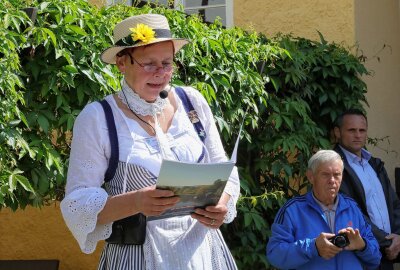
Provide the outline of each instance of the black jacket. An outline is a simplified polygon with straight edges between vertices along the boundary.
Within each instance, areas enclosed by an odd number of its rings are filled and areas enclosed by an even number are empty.
[[[364,189],[359,178],[349,164],[343,152],[337,144],[334,149],[341,156],[344,163],[344,169],[342,183],[340,189],[341,192],[353,198],[357,202],[368,222],[371,224],[373,233],[381,247],[384,248],[387,243],[385,237],[387,233],[376,226],[371,221],[368,214]],[[391,185],[390,180],[384,167],[384,162],[379,159],[380,158],[371,157],[369,163],[376,172],[384,191],[390,222],[392,234],[393,233],[400,235],[400,201],[395,191]],[[393,269],[384,267],[380,269]],[[384,256],[382,256],[382,257],[384,261]]]

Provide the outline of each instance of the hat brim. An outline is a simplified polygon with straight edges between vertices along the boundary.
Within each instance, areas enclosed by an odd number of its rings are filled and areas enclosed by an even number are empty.
[[[174,44],[174,54],[176,54],[182,47],[190,42],[190,41],[186,39],[172,38],[159,38],[155,40],[155,41],[147,43],[140,43],[130,46],[114,46],[104,50],[100,57],[102,61],[108,64],[116,64],[116,54],[117,54],[121,51],[127,48],[131,48],[149,45],[152,44],[168,41],[172,41]]]

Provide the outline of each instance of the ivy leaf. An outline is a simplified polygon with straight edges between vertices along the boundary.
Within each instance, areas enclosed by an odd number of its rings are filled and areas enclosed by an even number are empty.
[[[328,97],[328,95],[326,94],[324,94],[320,96],[319,99],[319,104],[321,105],[325,102],[327,101]]]
[[[278,115],[275,115],[274,119],[275,123],[275,129],[277,129],[277,130],[281,127],[282,123],[282,117]]]
[[[33,188],[29,182],[29,180],[25,177],[21,175],[16,175],[14,176],[16,180],[26,191],[34,193],[35,192]]]
[[[50,29],[46,28],[42,28],[42,29],[50,38],[55,49],[57,46],[57,40],[55,34]]]
[[[250,226],[250,225],[252,221],[252,214],[250,213],[244,213],[244,227],[246,227]]]
[[[87,36],[87,32],[85,30],[78,26],[74,25],[68,25],[67,28],[68,28],[77,34],[83,36]]]
[[[42,130],[46,133],[48,133],[49,123],[47,119],[44,115],[40,114],[37,119],[37,121]]]
[[[62,67],[62,71],[63,70],[67,72],[73,74],[77,74],[79,72],[77,68],[73,65],[66,65]]]

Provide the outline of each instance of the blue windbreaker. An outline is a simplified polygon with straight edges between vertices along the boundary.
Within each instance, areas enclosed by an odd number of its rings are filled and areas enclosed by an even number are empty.
[[[338,193],[339,199],[335,219],[335,232],[331,232],[323,212],[313,197],[311,191],[304,196],[296,197],[288,201],[278,212],[272,227],[272,234],[267,245],[267,257],[270,263],[276,267],[282,269],[303,269],[307,270],[320,269],[328,270],[333,269],[353,270],[364,269],[376,269],[380,263],[381,255],[378,244],[371,231],[371,227],[365,220],[355,201]],[[351,251],[343,250],[334,257],[328,260],[319,256],[315,243],[315,241],[321,232],[332,233],[337,233],[340,229],[351,227],[359,230],[366,244],[364,251]]]

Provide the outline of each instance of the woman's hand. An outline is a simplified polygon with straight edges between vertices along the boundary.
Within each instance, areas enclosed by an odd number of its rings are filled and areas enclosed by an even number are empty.
[[[196,219],[203,224],[208,227],[216,229],[220,227],[223,223],[226,214],[228,210],[227,206],[223,203],[220,203],[215,206],[207,206],[205,209],[197,208],[194,213],[191,214],[192,218]]]
[[[172,207],[179,201],[179,197],[175,197],[173,192],[169,190],[164,190],[156,189],[154,185],[150,187],[147,187],[136,191],[136,195],[134,201],[137,211],[147,216],[157,216],[161,214]]]

